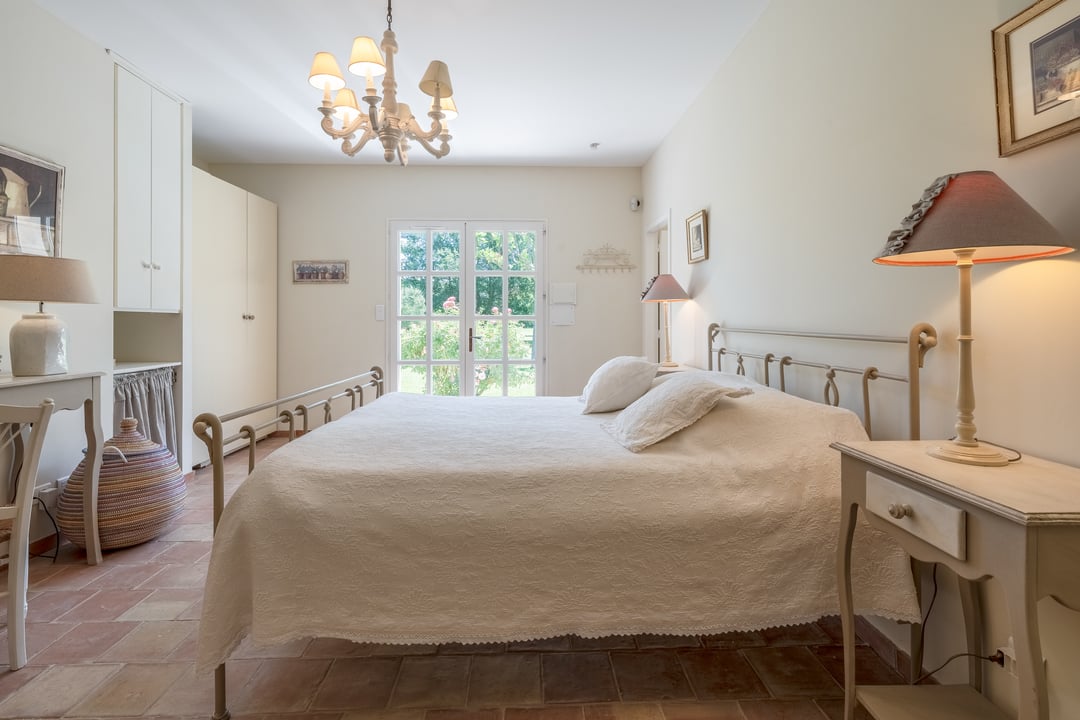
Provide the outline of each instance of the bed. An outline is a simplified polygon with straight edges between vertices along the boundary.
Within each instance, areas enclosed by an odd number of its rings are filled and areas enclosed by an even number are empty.
[[[568,634],[590,637],[625,634],[709,634],[807,622],[838,611],[834,554],[839,530],[839,462],[829,443],[868,437],[856,413],[831,405],[837,371],[908,382],[917,398],[917,365],[908,376],[797,361],[789,357],[735,353],[738,371],[748,356],[780,370],[799,364],[825,368],[827,403],[812,403],[733,372],[692,371],[655,384],[641,399],[664,396],[652,409],[682,410],[676,385],[695,387],[691,405],[704,386],[722,388],[722,396],[696,422],[635,453],[619,442],[619,422],[634,409],[584,414],[579,398],[451,398],[389,393],[362,405],[364,386],[381,395],[381,371],[374,369],[340,394],[363,406],[292,441],[259,462],[222,510],[223,491],[218,480],[223,438],[221,422],[236,418],[201,415],[195,423],[215,462],[215,535],[200,626],[197,671],[218,671],[218,717],[224,717],[224,662],[246,636],[257,644],[277,644],[304,637],[333,637],[377,643],[477,643],[536,639]],[[908,557],[894,543],[863,524],[853,563],[856,611],[911,623],[920,618]],[[330,400],[281,412],[278,420],[292,428],[320,406],[329,418]],[[909,357],[920,359],[932,342],[923,326],[909,337]],[[716,332],[710,327],[710,363],[733,353],[714,346]],[[249,426],[240,432],[254,438],[260,429]]]

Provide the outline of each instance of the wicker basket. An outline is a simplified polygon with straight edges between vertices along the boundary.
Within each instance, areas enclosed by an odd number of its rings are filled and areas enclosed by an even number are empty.
[[[187,490],[183,474],[173,454],[166,448],[144,437],[137,429],[138,422],[133,418],[123,418],[120,433],[105,442],[99,481],[98,504],[99,533],[102,549],[117,549],[143,543],[156,537],[182,513]],[[73,471],[58,501],[56,521],[62,533],[75,545],[82,548],[86,545],[83,512],[85,457]]]

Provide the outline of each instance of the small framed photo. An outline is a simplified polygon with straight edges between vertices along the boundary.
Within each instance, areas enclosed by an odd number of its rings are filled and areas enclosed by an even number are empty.
[[[64,167],[7,147],[0,146],[0,254],[27,254],[60,257],[60,248]]]
[[[695,263],[708,259],[708,237],[707,212],[703,209],[686,219],[686,227],[688,258],[688,263]]]
[[[293,284],[312,284],[349,283],[348,260],[302,260],[293,262]]]
[[[1080,0],[1040,0],[995,29],[992,33],[999,135],[999,156],[1008,156],[1080,130]]]

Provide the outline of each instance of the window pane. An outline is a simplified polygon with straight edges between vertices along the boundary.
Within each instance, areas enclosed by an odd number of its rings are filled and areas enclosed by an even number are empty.
[[[508,359],[535,359],[535,321],[513,321],[508,323]]]
[[[508,280],[508,305],[510,314],[527,316],[535,314],[536,290],[536,281],[534,276],[510,276]]]
[[[536,234],[532,232],[514,232],[509,234],[507,256],[507,267],[511,271],[536,272]]]
[[[488,360],[497,360],[502,358],[503,338],[503,322],[498,320],[477,320],[474,334],[473,353],[475,361]]]
[[[459,358],[461,350],[460,333],[460,320],[452,321],[433,321],[432,326],[432,357],[436,360],[455,360]]]
[[[410,271],[425,270],[427,266],[426,253],[426,233],[420,232],[404,232],[399,235],[399,270]]]
[[[399,278],[400,288],[399,294],[400,300],[399,315],[408,316],[423,316],[427,314],[427,284],[425,276],[403,276]]]
[[[433,382],[432,395],[449,396],[456,396],[461,394],[460,387],[460,383],[459,370],[458,366],[439,365],[432,368],[432,378]]]
[[[475,314],[480,315],[501,315],[503,306],[503,280],[501,276],[475,277]]]
[[[399,325],[399,360],[421,360],[427,358],[427,323],[423,321],[401,321]]]
[[[475,234],[475,269],[479,271],[485,271],[502,270],[503,264],[502,233],[481,232]]]
[[[398,391],[417,394],[427,394],[427,367],[422,365],[418,366],[414,365],[399,365],[398,382]]]
[[[503,366],[500,364],[493,364],[485,365],[481,364],[475,366],[475,396],[502,396],[502,386]]]
[[[432,235],[432,270],[437,271],[459,271],[461,262],[460,233],[437,232]]]
[[[433,314],[440,315],[458,315],[460,311],[458,301],[460,297],[459,286],[459,276],[434,276],[432,280],[432,302]]]
[[[535,365],[509,365],[507,396],[531,397],[536,395],[536,369]]]

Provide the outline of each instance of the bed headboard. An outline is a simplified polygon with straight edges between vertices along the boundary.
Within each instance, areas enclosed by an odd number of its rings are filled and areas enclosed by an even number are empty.
[[[868,435],[872,438],[870,382],[876,380],[889,380],[908,384],[909,419],[909,439],[920,439],[920,391],[919,372],[923,365],[925,353],[937,344],[936,328],[927,323],[919,323],[913,326],[906,337],[883,336],[726,327],[713,323],[708,326],[708,369],[715,369],[722,370],[724,355],[735,359],[737,373],[745,375],[745,358],[761,360],[764,384],[770,385],[771,368],[775,364],[778,369],[780,391],[786,391],[785,367],[794,366],[817,368],[824,370],[824,402],[834,406],[840,405],[839,389],[835,380],[837,372],[860,376],[864,426]],[[907,375],[881,372],[874,366],[859,368],[795,359],[789,355],[778,355],[771,353],[749,353],[727,347],[719,341],[721,335],[726,337],[738,334],[768,335],[868,343],[890,343],[907,345]]]

